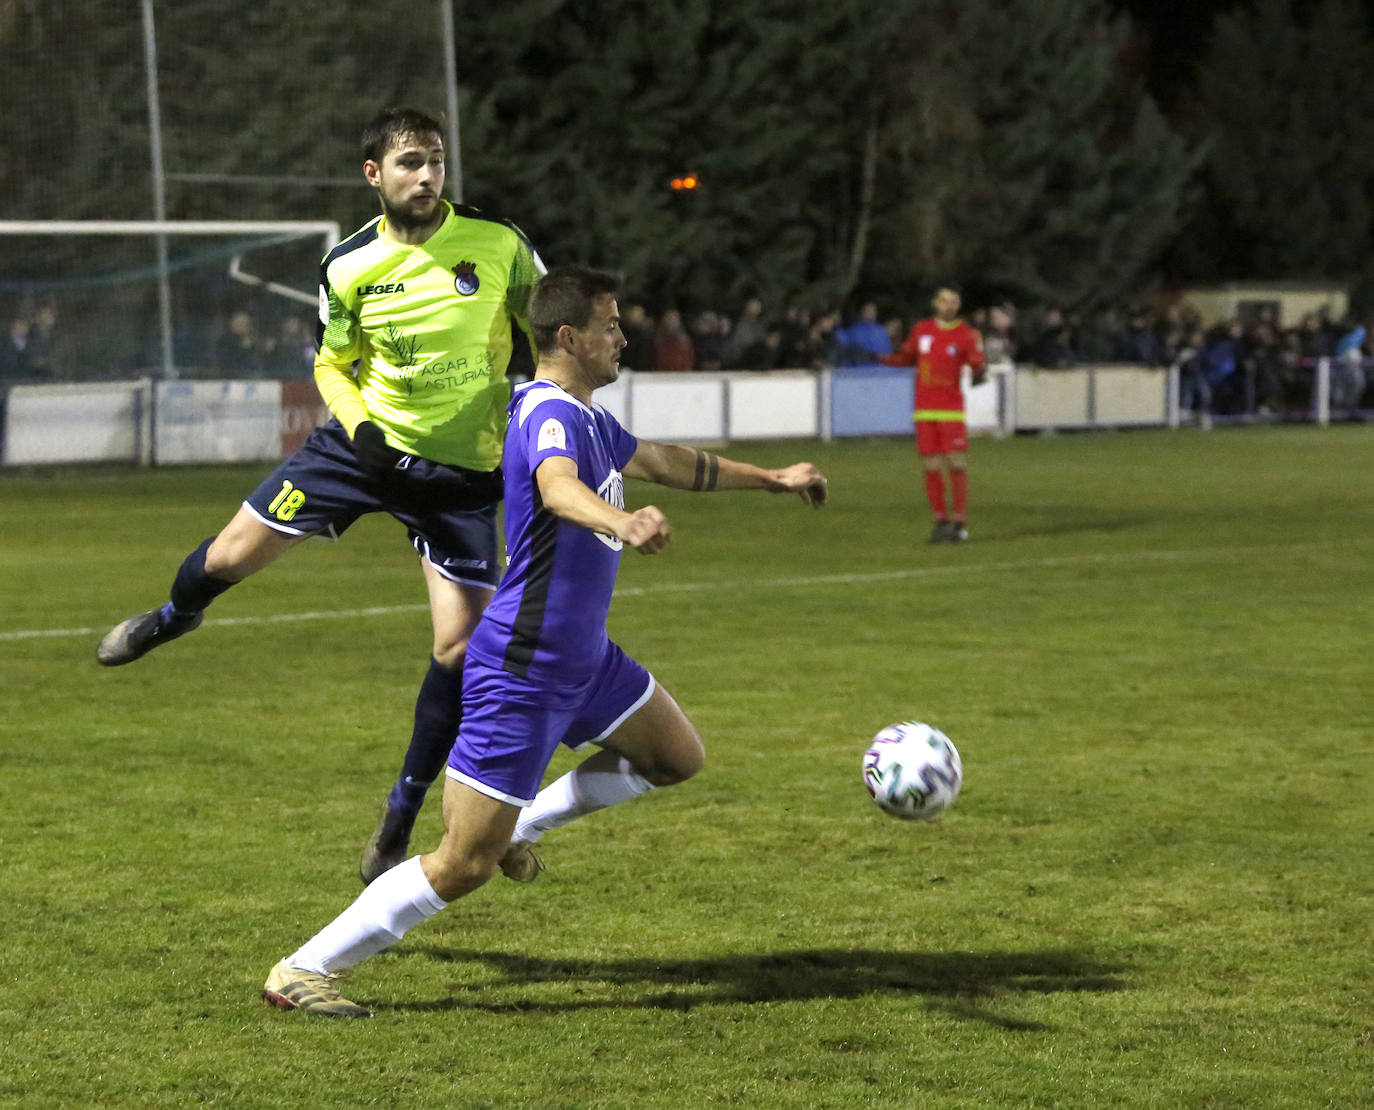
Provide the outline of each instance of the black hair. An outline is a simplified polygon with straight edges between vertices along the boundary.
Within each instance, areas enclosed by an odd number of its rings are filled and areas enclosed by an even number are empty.
[[[577,266],[565,266],[550,270],[540,281],[533,294],[529,312],[531,328],[537,349],[542,353],[554,349],[558,330],[565,324],[580,329],[588,325],[598,297],[615,295],[618,283],[616,276],[608,272]]]
[[[388,108],[370,120],[364,128],[361,140],[362,152],[366,160],[381,162],[388,151],[408,138],[424,139],[435,138],[442,144],[442,128],[438,119],[420,110],[409,108]]]

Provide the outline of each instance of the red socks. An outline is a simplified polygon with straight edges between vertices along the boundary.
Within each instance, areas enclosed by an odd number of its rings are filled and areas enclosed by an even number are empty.
[[[968,475],[965,469],[959,468],[950,470],[950,477],[954,509],[954,519],[961,521],[966,519],[968,492]]]
[[[939,470],[924,471],[925,490],[933,513],[938,520],[949,519],[943,479],[943,475]],[[968,477],[966,469],[958,468],[949,470],[953,505],[953,519],[961,521],[966,519],[968,491]]]
[[[924,472],[925,487],[927,496],[932,510],[937,519],[942,521],[948,518],[942,472],[938,470],[929,470]]]

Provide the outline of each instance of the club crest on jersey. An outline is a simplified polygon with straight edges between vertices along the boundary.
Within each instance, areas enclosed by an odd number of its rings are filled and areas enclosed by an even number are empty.
[[[464,261],[452,268],[455,275],[454,288],[460,296],[471,296],[476,293],[480,286],[480,280],[476,272],[476,263]]]
[[[536,450],[541,452],[550,449],[566,450],[566,435],[565,430],[561,422],[555,418],[549,418],[543,423],[538,434]]]
[[[612,469],[596,491],[598,495],[609,504],[624,511],[624,486],[622,474],[618,470]],[[614,551],[621,551],[624,543],[620,538],[598,532],[592,532],[595,537]]]

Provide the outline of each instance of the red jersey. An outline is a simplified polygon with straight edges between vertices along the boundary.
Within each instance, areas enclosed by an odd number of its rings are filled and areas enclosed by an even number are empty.
[[[964,400],[960,384],[961,369],[967,364],[976,375],[982,373],[984,361],[981,335],[960,318],[945,324],[931,317],[916,324],[899,350],[883,359],[886,365],[915,365],[915,420],[964,421]]]

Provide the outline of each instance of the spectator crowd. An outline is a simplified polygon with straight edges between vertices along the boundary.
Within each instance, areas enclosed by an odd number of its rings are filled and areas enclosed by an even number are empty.
[[[1331,404],[1334,411],[1361,409],[1374,376],[1368,376],[1374,339],[1360,323],[1310,312],[1289,328],[1282,326],[1274,307],[1262,307],[1243,318],[1208,327],[1190,305],[1179,301],[1155,310],[1105,308],[1080,316],[1055,308],[1020,311],[1009,303],[970,308],[966,319],[982,333],[988,364],[1060,369],[1080,365],[1132,364],[1179,369],[1181,408],[1209,418],[1212,413],[1287,413],[1307,409],[1312,401],[1312,369],[1322,357],[1331,359]],[[929,314],[923,301],[903,305],[901,313],[884,313],[876,300],[859,301],[849,310],[810,311],[792,304],[773,311],[760,298],[750,297],[734,312],[707,308],[688,317],[671,305],[652,313],[646,304],[628,299],[622,305],[622,325],[627,341],[621,365],[636,372],[846,368],[874,364],[899,347],[913,323]],[[240,307],[210,325],[198,342],[177,345],[185,376],[241,378],[308,377],[313,369],[313,322],[308,313],[289,311],[262,317]],[[0,352],[0,383],[75,379],[84,375],[64,361],[58,302],[47,300],[26,303],[11,317]]]
[[[59,377],[57,339],[58,307],[54,300],[46,300],[40,303],[27,303],[10,319],[0,351],[0,385],[10,381],[41,380]]]
[[[1323,357],[1331,360],[1331,404],[1334,411],[1359,409],[1374,378],[1365,374],[1374,352],[1374,337],[1355,319],[1334,320],[1324,313],[1308,312],[1292,327],[1281,327],[1276,309],[1267,305],[1241,318],[1208,327],[1194,308],[1180,301],[1156,310],[1106,308],[1081,317],[1053,308],[1022,312],[1008,303],[973,308],[966,317],[983,336],[987,364],[1059,369],[1082,365],[1130,364],[1179,369],[1182,408],[1199,413],[1281,413],[1303,410],[1310,404],[1313,368]],[[676,308],[664,309],[655,320],[641,303],[626,305],[623,326],[629,343],[620,361],[631,370],[655,371],[805,369],[840,368],[876,364],[899,346],[913,323],[928,314],[920,304],[906,315],[882,314],[876,301],[861,302],[850,312],[830,311],[814,314],[793,305],[771,315],[759,299],[750,298],[735,317],[716,310],[701,311],[687,323]]]
[[[186,377],[261,378],[284,379],[312,376],[314,358],[313,314],[289,311],[260,318],[246,309],[237,309],[190,334],[178,333],[175,349],[178,368]],[[82,363],[90,360],[89,348],[99,349],[98,336],[83,335],[79,344],[71,321],[60,314],[57,299],[25,300],[11,316],[0,344],[0,387],[17,382],[38,383],[108,377],[113,373],[149,373],[161,361],[152,344],[129,365],[102,365],[97,372],[85,372]]]

